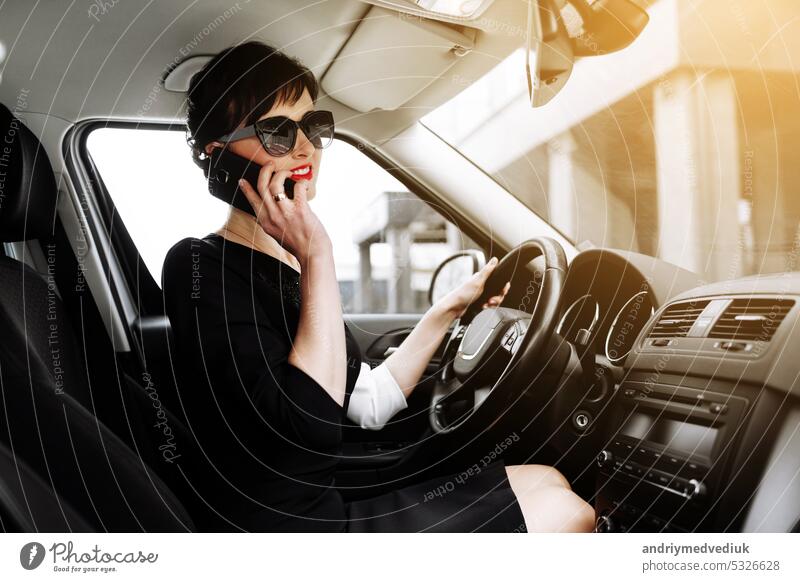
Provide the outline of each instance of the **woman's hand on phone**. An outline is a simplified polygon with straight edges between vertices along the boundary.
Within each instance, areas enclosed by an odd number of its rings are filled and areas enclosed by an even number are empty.
[[[291,175],[291,170],[275,171],[275,162],[269,161],[260,170],[256,189],[245,179],[240,180],[239,186],[256,213],[256,220],[264,231],[275,239],[285,248],[294,255],[303,266],[307,263],[308,259],[321,253],[331,252],[331,242],[327,232],[317,216],[311,209],[307,201],[308,180],[296,181],[294,188],[294,197],[277,201],[272,197],[284,191],[284,183]]]

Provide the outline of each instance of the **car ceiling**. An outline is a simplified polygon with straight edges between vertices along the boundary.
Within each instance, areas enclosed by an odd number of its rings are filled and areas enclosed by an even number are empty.
[[[356,0],[241,0],[229,4],[210,0],[133,1],[127,0],[75,0],[71,2],[5,2],[0,5],[0,39],[5,49],[0,86],[0,100],[12,108],[22,92],[25,110],[61,118],[67,122],[107,118],[146,121],[173,121],[182,119],[184,95],[164,90],[162,80],[167,69],[189,56],[213,54],[226,47],[250,39],[263,40],[300,59],[321,78],[372,4]],[[473,50],[430,85],[394,111],[357,112],[323,95],[319,102],[335,111],[340,130],[378,146],[465,87],[464,79],[477,79],[524,42],[519,23],[524,22],[525,2],[496,1],[473,25],[478,30]],[[392,38],[386,38],[387,47],[392,46]]]

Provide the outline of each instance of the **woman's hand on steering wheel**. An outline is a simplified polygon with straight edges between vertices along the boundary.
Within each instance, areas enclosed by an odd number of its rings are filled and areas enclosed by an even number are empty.
[[[475,273],[466,281],[458,287],[454,289],[437,301],[437,307],[449,313],[453,314],[455,318],[460,318],[471,304],[483,293],[486,282],[498,264],[498,259],[494,256],[483,268]],[[504,286],[500,294],[490,297],[482,306],[483,308],[500,306],[510,287],[510,280]]]

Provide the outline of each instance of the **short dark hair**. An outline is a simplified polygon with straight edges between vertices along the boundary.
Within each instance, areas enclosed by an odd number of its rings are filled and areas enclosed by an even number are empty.
[[[312,100],[316,101],[319,91],[318,83],[313,73],[298,60],[287,55],[272,46],[256,41],[252,41],[230,47],[218,53],[199,71],[192,76],[187,94],[187,143],[191,146],[193,161],[207,173],[209,161],[206,156],[204,149],[207,144],[237,128],[244,121],[245,126],[253,123],[276,104],[297,102],[303,94],[304,88],[308,90]]]

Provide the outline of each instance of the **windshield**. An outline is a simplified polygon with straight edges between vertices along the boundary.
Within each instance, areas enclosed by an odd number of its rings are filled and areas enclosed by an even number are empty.
[[[779,3],[767,11],[762,3],[735,1],[698,3],[687,0],[664,0],[648,3],[650,21],[641,36],[627,48],[616,53],[577,60],[566,87],[547,105],[534,109],[529,105],[525,67],[524,40],[476,80],[455,79],[465,87],[458,95],[424,117],[422,123],[463,154],[577,245],[621,248],[655,256],[696,272],[712,282],[757,273],[797,270],[800,164],[793,158],[800,149],[800,45],[797,25],[800,8],[796,3]]]

